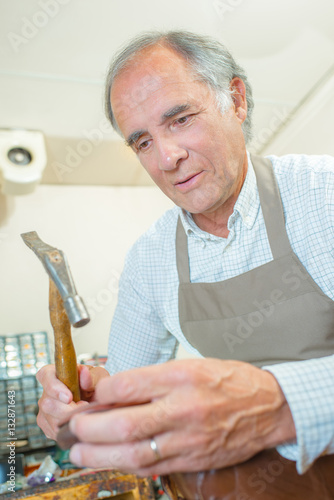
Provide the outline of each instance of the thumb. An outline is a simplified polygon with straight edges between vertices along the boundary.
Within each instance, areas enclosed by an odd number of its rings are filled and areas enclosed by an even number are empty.
[[[81,393],[81,399],[88,401],[93,401],[93,398],[97,382],[102,378],[110,375],[104,368],[100,367],[93,367],[89,365],[78,365],[79,373],[79,381]]]
[[[86,391],[93,391],[95,388],[96,383],[94,379],[95,379],[93,372],[94,367],[87,365],[80,365],[78,366],[79,372],[79,377],[80,389]]]

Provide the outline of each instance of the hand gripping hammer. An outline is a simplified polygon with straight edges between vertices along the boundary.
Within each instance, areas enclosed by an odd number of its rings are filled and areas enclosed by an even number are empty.
[[[35,231],[20,234],[27,246],[32,249],[42,263],[49,276],[49,300],[50,320],[54,331],[55,343],[55,358],[56,376],[62,382],[71,390],[75,402],[80,401],[80,392],[76,356],[71,335],[71,324],[75,327],[81,327],[87,324],[90,320],[87,310],[82,299],[78,296],[67,260],[63,252],[43,242]]]

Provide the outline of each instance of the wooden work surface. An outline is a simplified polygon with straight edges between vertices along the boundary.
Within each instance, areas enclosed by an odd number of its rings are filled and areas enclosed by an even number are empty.
[[[38,486],[31,488],[20,490],[14,493],[7,493],[0,496],[1,500],[9,499],[14,500],[20,499],[31,500],[96,500],[102,498],[112,498],[119,500],[154,500],[154,496],[152,482],[149,478],[142,478],[129,474],[125,474],[115,471],[102,471],[100,472],[86,474],[78,478],[64,480]],[[102,492],[106,492],[104,497]]]

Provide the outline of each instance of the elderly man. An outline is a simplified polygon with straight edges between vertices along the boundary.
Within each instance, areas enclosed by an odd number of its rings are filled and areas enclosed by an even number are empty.
[[[189,33],[145,33],[131,42],[113,61],[107,77],[106,106],[111,123],[125,139],[156,184],[177,205],[156,222],[135,244],[129,252],[120,284],[119,300],[111,328],[107,369],[113,376],[102,369],[81,368],[80,377],[83,399],[102,403],[139,404],[100,413],[79,415],[71,420],[70,427],[82,442],[71,449],[71,459],[79,465],[115,467],[142,474],[205,470],[224,467],[243,462],[263,450],[275,447],[285,458],[297,462],[298,473],[305,473],[319,456],[334,453],[334,250],[333,240],[334,204],[334,158],[291,155],[264,159],[248,155],[245,144],[251,136],[252,93],[246,75],[223,46],[214,40]],[[49,366],[39,371],[38,378],[44,387],[38,422],[47,435],[55,437],[59,423],[75,407],[68,389],[55,379],[53,367]],[[179,343],[204,358],[170,362]]]

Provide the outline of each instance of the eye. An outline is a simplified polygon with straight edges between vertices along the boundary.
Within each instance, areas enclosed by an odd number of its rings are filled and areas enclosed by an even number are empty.
[[[142,151],[146,150],[149,146],[150,142],[149,140],[145,140],[143,141],[139,143],[138,143],[136,147],[138,151]]]
[[[181,117],[176,120],[175,121],[176,124],[182,124],[186,123],[189,118],[189,116],[184,116],[182,117]]]

